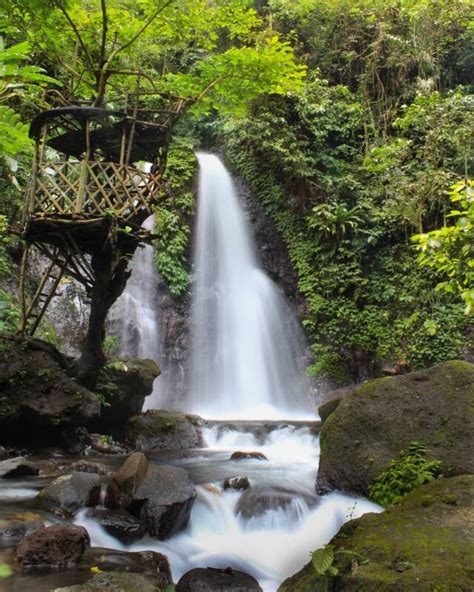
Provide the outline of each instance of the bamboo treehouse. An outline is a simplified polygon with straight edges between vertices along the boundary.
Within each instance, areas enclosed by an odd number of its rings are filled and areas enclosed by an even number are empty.
[[[105,360],[102,348],[104,325],[109,308],[122,292],[130,273],[126,266],[138,246],[152,239],[152,235],[141,227],[157,202],[171,126],[175,117],[184,105],[178,102],[157,120],[156,114],[140,111],[137,100],[133,109],[113,110],[88,106],[66,106],[42,112],[31,122],[30,135],[35,141],[35,152],[30,183],[27,191],[22,228],[25,245],[20,277],[22,308],[21,333],[33,336],[64,275],[83,284],[91,303],[88,331],[81,356],[76,366],[76,375],[83,384],[93,387],[98,371]],[[33,247],[49,260],[33,296],[29,298],[25,280]]]

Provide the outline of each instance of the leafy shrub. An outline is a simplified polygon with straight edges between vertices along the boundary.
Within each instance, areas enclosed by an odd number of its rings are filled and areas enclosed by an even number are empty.
[[[427,461],[426,456],[427,449],[423,444],[416,442],[412,442],[406,451],[400,451],[400,458],[390,462],[387,469],[375,479],[372,485],[369,489],[369,496],[375,502],[385,507],[398,502],[400,499],[420,485],[427,483],[440,476],[441,472],[441,461]]]

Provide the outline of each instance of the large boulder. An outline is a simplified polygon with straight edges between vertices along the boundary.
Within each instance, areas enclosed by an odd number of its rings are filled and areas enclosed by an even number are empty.
[[[88,517],[92,518],[97,522],[111,535],[125,544],[129,544],[138,539],[142,538],[145,534],[145,527],[140,521],[129,513],[123,510],[115,510],[95,508],[88,511]]]
[[[317,496],[312,497],[306,494],[277,487],[261,486],[261,487],[249,489],[242,494],[238,501],[234,512],[240,517],[246,521],[263,516],[266,512],[282,510],[285,511],[286,515],[296,522],[301,515],[301,507],[314,505]]]
[[[125,438],[134,449],[145,451],[155,449],[187,449],[200,447],[204,445],[201,431],[202,419],[197,416],[176,411],[151,410],[130,418],[125,429]]]
[[[127,458],[125,462],[115,474],[113,480],[119,491],[122,506],[128,506],[133,499],[136,492],[145,479],[149,466],[148,458],[141,452],[135,452]]]
[[[92,505],[94,500],[98,498],[98,492],[101,482],[100,476],[94,473],[78,472],[58,477],[42,490],[36,498],[38,505],[63,516],[69,516],[75,513],[81,508]]]
[[[62,569],[77,564],[81,558],[86,548],[90,543],[89,535],[84,527],[64,523],[43,528],[25,536],[18,544],[15,555],[15,560],[25,569],[57,568]]]
[[[196,496],[196,491],[190,479],[186,470],[166,465],[157,466],[149,465],[144,480],[136,489],[133,495],[133,499],[128,508],[131,513],[139,518],[145,527],[148,533],[160,539],[164,539],[185,528],[188,522],[194,500]]]
[[[321,453],[317,484],[317,490],[322,493],[335,488],[366,494],[373,479],[386,469],[389,462],[412,442],[421,442],[429,449],[428,458],[442,461],[442,472],[446,477],[474,472],[473,438],[474,430],[472,407],[474,400],[474,364],[453,360],[428,369],[400,376],[389,377],[368,381],[342,400],[337,408],[324,422],[321,432]]]
[[[199,568],[193,569],[183,575],[176,586],[176,592],[263,592],[256,579],[246,573],[229,568],[225,569],[217,569],[209,568]]]
[[[436,480],[415,490],[382,514],[367,514],[358,519],[346,523],[331,542],[334,558],[333,566],[338,570],[338,574],[318,576],[311,562],[280,586],[279,592],[432,592],[437,590],[445,592],[470,592],[472,588],[472,572],[474,553],[473,502],[474,476],[459,476],[453,478]]]
[[[80,425],[99,415],[100,405],[97,397],[79,384],[67,374],[59,353],[50,346],[41,342],[11,341],[4,340],[0,349],[0,433],[2,438],[11,441],[31,442],[31,438],[37,434],[50,437],[59,432],[61,427],[67,425]]]
[[[117,360],[111,361],[103,367],[99,374],[95,390],[106,403],[101,409],[100,418],[93,424],[94,428],[101,432],[110,429],[114,431],[120,431],[131,416],[140,413],[146,397],[152,393],[154,380],[160,375],[160,369],[155,361],[148,359],[135,359],[131,360]]]

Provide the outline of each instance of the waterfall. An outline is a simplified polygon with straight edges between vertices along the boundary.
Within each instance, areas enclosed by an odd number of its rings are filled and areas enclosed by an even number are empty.
[[[153,261],[154,255],[152,245],[145,245],[136,251],[131,263],[132,273],[127,283],[126,288],[109,313],[109,326],[119,339],[119,357],[142,358],[152,359],[159,364],[161,356],[161,347],[157,301],[157,287],[158,275]],[[158,404],[157,386],[160,378],[155,381],[153,394],[147,397],[144,409],[156,408]],[[151,215],[143,224],[143,228],[153,231],[154,219]]]
[[[303,418],[311,415],[307,396],[309,388],[301,362],[303,358],[302,340],[298,326],[283,296],[258,265],[251,234],[231,178],[221,161],[214,155],[198,154],[200,169],[193,311],[193,336],[192,369],[187,408],[205,417],[222,418]]]

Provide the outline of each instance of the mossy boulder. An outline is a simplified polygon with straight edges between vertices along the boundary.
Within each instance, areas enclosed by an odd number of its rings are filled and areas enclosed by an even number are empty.
[[[119,432],[130,417],[141,411],[146,397],[152,394],[154,381],[161,373],[159,366],[152,359],[133,359],[131,360],[114,360],[105,365],[99,375],[95,389],[104,403],[102,407],[99,419],[93,424],[93,428],[100,432],[110,430]]]
[[[467,362],[451,361],[418,372],[368,381],[342,400],[336,409],[326,418],[321,431],[321,453],[317,484],[317,492],[324,493],[334,488],[366,494],[373,479],[385,470],[389,462],[413,441],[424,443],[428,450],[427,458],[442,461],[441,469],[444,476],[474,473],[473,437],[474,365]]]
[[[78,384],[73,378],[68,375],[66,363],[59,353],[51,345],[38,341],[25,341],[0,339],[0,435],[8,442],[21,444],[22,437],[29,445],[35,436],[40,437],[53,438],[58,435],[61,429],[73,425],[83,425],[99,414],[100,404],[97,396]]]
[[[204,446],[201,432],[201,428],[204,423],[200,417],[176,411],[151,410],[130,418],[125,429],[125,436],[128,443],[137,450],[145,451],[155,449],[190,449]]]
[[[277,592],[472,592],[474,549],[474,531],[472,522],[474,481],[474,476],[459,476],[447,479],[438,479],[411,492],[398,504],[392,506],[382,514],[368,514],[345,524],[331,542],[334,550],[334,566],[339,570],[337,576],[318,576],[310,562],[299,572],[283,582]]]

